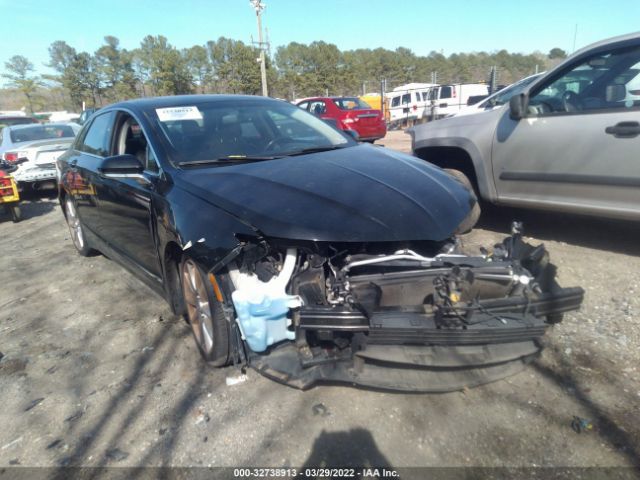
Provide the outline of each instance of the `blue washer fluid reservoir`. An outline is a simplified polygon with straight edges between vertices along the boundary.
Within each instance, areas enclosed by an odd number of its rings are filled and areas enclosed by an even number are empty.
[[[242,291],[235,291],[232,296],[241,330],[250,348],[256,352],[264,352],[267,347],[283,340],[295,340],[295,332],[287,330],[289,320],[287,314],[291,308],[296,308],[302,305],[299,297],[285,294],[273,297],[269,295],[262,296],[261,302],[254,294],[250,300]]]

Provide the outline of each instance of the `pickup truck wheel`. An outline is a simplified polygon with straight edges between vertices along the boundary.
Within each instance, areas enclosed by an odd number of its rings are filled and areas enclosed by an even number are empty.
[[[190,257],[185,257],[181,263],[180,272],[183,297],[186,308],[186,316],[191,327],[196,344],[203,358],[212,366],[219,367],[227,365],[229,361],[229,325],[226,319],[220,303],[213,292],[213,288],[205,273]]]
[[[475,226],[480,218],[481,210],[479,202],[479,198],[473,187],[472,183],[464,173],[458,170],[452,169],[443,169],[461,183],[476,197],[477,201],[466,218],[461,223],[458,228],[457,233],[466,233],[472,230]]]

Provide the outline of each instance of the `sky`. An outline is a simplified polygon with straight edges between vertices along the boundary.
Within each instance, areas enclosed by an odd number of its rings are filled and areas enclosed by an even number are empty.
[[[273,53],[276,47],[293,41],[307,43],[318,40],[336,44],[342,50],[383,47],[391,50],[403,46],[422,56],[434,50],[447,55],[458,52],[507,50],[511,52],[530,53],[537,50],[547,53],[551,48],[558,47],[570,52],[581,47],[598,40],[640,30],[640,0],[623,0],[607,3],[602,0],[542,0],[532,1],[466,0],[442,1],[420,0],[265,0],[263,24],[268,30]],[[47,73],[48,45],[57,40],[64,40],[79,51],[93,52],[103,44],[103,36],[114,35],[120,39],[122,48],[135,49],[145,35],[163,35],[179,49],[223,36],[247,42],[257,38],[256,17],[247,0],[0,0],[0,73],[4,72],[4,63],[13,55],[23,55],[31,61],[39,73]]]

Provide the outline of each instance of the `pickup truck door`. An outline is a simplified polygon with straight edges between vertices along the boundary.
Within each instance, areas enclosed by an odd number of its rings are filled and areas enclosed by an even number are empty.
[[[499,203],[516,205],[554,208],[588,214],[606,214],[629,218],[640,217],[640,94],[630,86],[640,73],[640,45],[602,52],[594,56],[578,58],[574,64],[534,85],[530,93],[528,114],[520,120],[510,118],[509,106],[504,107],[494,135],[492,154],[494,179]]]

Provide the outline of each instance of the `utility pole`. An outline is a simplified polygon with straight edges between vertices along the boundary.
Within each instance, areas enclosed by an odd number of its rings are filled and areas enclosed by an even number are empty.
[[[262,96],[268,96],[266,69],[265,46],[263,39],[261,19],[262,12],[265,8],[266,4],[262,3],[262,0],[250,0],[250,4],[256,11],[258,34],[258,44],[260,51],[260,58],[259,58],[261,70]]]

